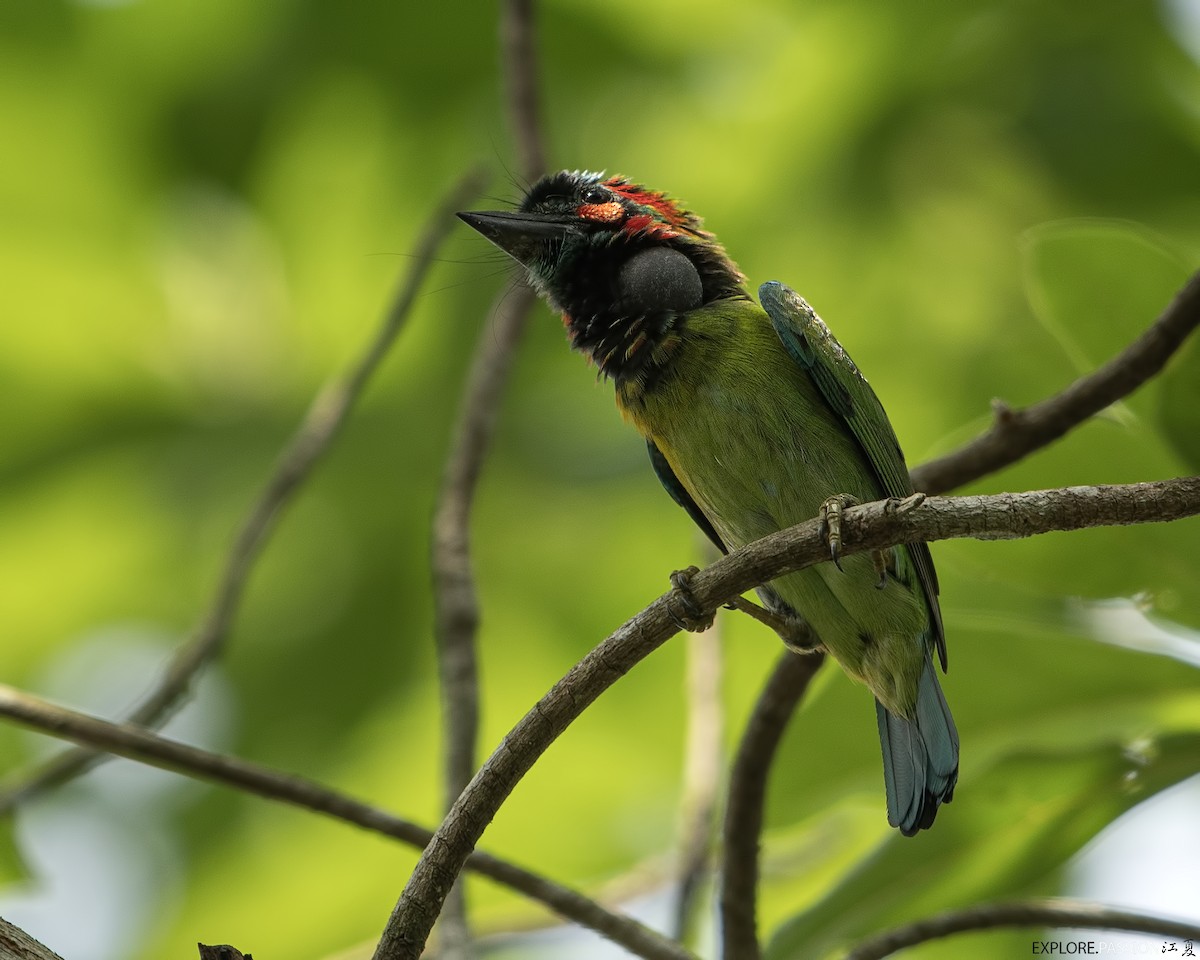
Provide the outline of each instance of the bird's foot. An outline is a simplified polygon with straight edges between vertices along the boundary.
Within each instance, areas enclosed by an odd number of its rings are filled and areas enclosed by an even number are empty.
[[[823,531],[829,548],[831,558],[839,570],[843,569],[840,561],[842,544],[842,534],[841,527],[843,511],[847,508],[858,504],[859,500],[847,494],[840,494],[829,497],[821,506],[818,515],[823,527]]]
[[[739,596],[724,606],[729,609],[737,609],[773,630],[788,648],[797,653],[808,654],[821,652],[823,647],[809,625],[800,617],[771,610],[743,597]]]
[[[691,578],[700,571],[695,565],[682,570],[674,571],[670,576],[673,589],[668,601],[668,610],[672,619],[678,627],[689,632],[703,632],[711,627],[715,618],[715,612],[706,615],[693,596],[690,584]]]

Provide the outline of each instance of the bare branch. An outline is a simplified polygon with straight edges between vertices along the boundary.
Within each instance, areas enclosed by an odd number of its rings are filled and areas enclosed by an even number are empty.
[[[63,960],[59,955],[42,944],[17,927],[0,918],[0,960]]]
[[[996,471],[1053,442],[1095,414],[1128,395],[1157,374],[1200,322],[1200,272],[1191,278],[1156,322],[1125,350],[1101,368],[1075,382],[1060,393],[1030,407],[1014,410],[1002,407],[990,429],[955,452],[922,465],[910,471],[914,488],[929,493],[943,493]]]
[[[198,623],[174,654],[158,684],[129,716],[130,723],[151,727],[162,724],[185,695],[198,672],[221,653],[251,570],[279,517],[338,434],[354,404],[403,327],[438,248],[454,222],[452,214],[483,190],[483,174],[477,169],[460,178],[434,212],[421,234],[411,265],[379,329],[364,350],[345,372],[326,383],[318,392],[299,427],[279,457],[273,473],[245,519],[227,556],[215,593]],[[76,777],[104,758],[90,750],[74,749],[59,755],[9,787],[0,798],[0,815],[31,795]]]
[[[720,895],[722,955],[727,960],[757,960],[760,956],[756,917],[759,870],[759,842],[764,822],[767,782],[772,763],[786,727],[823,660],[822,654],[803,656],[786,650],[780,657],[756,703],[741,740],[732,770],[724,823],[724,856]]]
[[[114,723],[53,704],[0,683],[0,714],[35,730],[122,757],[315,812],[399,840],[420,850],[434,836],[430,830],[307,779],[174,741],[132,725]],[[539,902],[561,916],[589,928],[623,946],[637,956],[665,960],[694,960],[691,954],[668,939],[628,917],[614,914],[581,894],[487,853],[473,852],[464,866]],[[0,927],[0,947],[4,943]]]
[[[672,929],[677,940],[688,943],[711,858],[713,827],[717,807],[722,761],[721,740],[722,736],[721,685],[722,661],[721,618],[717,618],[709,630],[688,635],[686,681],[687,725],[682,796],[680,803],[680,860],[678,874],[678,892]]]
[[[670,607],[671,593],[659,597],[586,655],[519,721],[461,794],[422,855],[394,909],[375,952],[375,960],[415,960],[419,957],[445,896],[471,850],[514,787],[547,748],[596,698],[678,630]],[[905,543],[956,537],[1013,538],[1092,526],[1174,520],[1200,513],[1200,477],[1149,483],[955,498],[937,497],[906,503],[902,509],[886,501],[850,508],[843,516],[843,555]],[[816,519],[776,533],[737,550],[693,576],[689,583],[691,598],[703,616],[744,591],[776,577],[828,559],[828,548]]]
[[[1062,899],[1023,901],[982,905],[939,915],[901,927],[861,942],[847,954],[845,960],[878,960],[907,947],[954,934],[1004,927],[1068,927],[1132,931],[1200,941],[1200,924],[1173,920],[1135,912],[1120,910],[1089,902]]]
[[[531,183],[546,171],[546,152],[543,145],[539,116],[533,0],[506,0],[502,7],[501,34],[504,75],[510,124],[515,136],[522,176]]]
[[[438,500],[433,524],[432,567],[444,737],[445,810],[449,808],[476,771],[479,704],[477,657],[475,647],[480,617],[470,559],[469,526],[473,497],[498,416],[499,401],[519,341],[536,296],[523,285],[501,296],[480,334]],[[442,929],[442,952],[451,960],[470,954],[462,890],[456,886]]]
[[[447,746],[446,771],[447,809],[475,772],[475,742],[477,734],[478,699],[475,648],[479,614],[470,562],[469,522],[474,493],[495,426],[501,392],[511,366],[514,351],[535,298],[530,288],[522,286],[501,295],[480,335],[434,517],[432,555],[435,608],[435,629],[438,640]]]

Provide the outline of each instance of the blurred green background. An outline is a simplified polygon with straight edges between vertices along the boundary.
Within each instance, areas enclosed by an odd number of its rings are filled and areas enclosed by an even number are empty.
[[[482,158],[495,171],[484,209],[520,198],[499,86],[496,8],[481,4],[9,0],[0,7],[0,680],[114,716],[137,698],[206,602],[232,534],[318,384],[353,358],[383,312],[424,220],[458,173]],[[564,0],[538,5],[544,122],[553,166],[617,171],[686,200],[753,280],[783,279],[813,303],[873,381],[914,464],[951,449],[987,425],[991,398],[1033,403],[1105,360],[1147,326],[1200,260],[1200,8],[1194,0],[999,0],[991,2]],[[1070,858],[1123,811],[1200,770],[1200,522],[1097,530],[1009,543],[954,542],[936,545],[952,669],[944,684],[964,742],[959,794],[931,832],[909,841],[888,835],[870,697],[826,668],[784,744],[771,789],[763,917],[775,957],[822,956],[883,925],[987,898],[1064,890]],[[169,733],[323,780],[429,825],[437,822],[439,737],[428,566],[430,513],[466,366],[490,301],[515,272],[461,226],[446,245],[399,344],[255,570],[226,655]],[[416,857],[410,850],[314,817],[117,762],[20,811],[14,826],[29,878],[7,862],[0,911],[72,960],[193,956],[194,941],[231,942],[264,958],[317,958],[374,941]],[[518,360],[472,527],[482,605],[483,743],[487,750],[576,659],[666,587],[668,573],[700,555],[689,521],[656,486],[639,439],[618,420],[609,389],[566,347],[559,323],[540,305]],[[672,855],[682,759],[684,638],[676,638],[592,707],[522,783],[485,836],[485,847],[588,890],[640,868],[651,913]],[[1200,346],[1193,342],[1160,379],[1054,447],[972,488],[987,491],[1157,479],[1200,471]],[[724,698],[730,747],[779,646],[756,625],[726,616]],[[471,896],[481,930],[545,922],[544,912],[482,881]],[[12,771],[54,747],[0,724],[0,768]],[[974,938],[973,957],[1024,955],[1027,933]],[[593,956],[573,946],[507,945],[505,956]],[[953,943],[925,948],[920,957],[962,956]],[[1196,855],[1177,877],[1200,891]]]

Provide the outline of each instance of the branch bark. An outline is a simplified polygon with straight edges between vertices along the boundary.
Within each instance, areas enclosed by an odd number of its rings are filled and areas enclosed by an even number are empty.
[[[0,918],[0,960],[63,960],[58,954],[51,950],[19,928]]]
[[[757,960],[761,956],[757,934],[757,890],[759,874],[759,842],[765,817],[766,791],[770,769],[788,722],[806,693],[810,682],[823,662],[821,653],[804,656],[786,650],[780,657],[756,703],[739,745],[730,777],[730,789],[724,820],[724,860],[721,881],[719,908],[721,917],[722,955],[727,960]]]
[[[1200,323],[1200,272],[1190,279],[1152,326],[1109,363],[1073,383],[1060,393],[1030,407],[1014,410],[1001,406],[992,428],[951,454],[919,466],[910,472],[914,488],[932,494],[947,492],[1011,464],[1058,439],[1100,411],[1133,392],[1158,373]]]
[[[215,593],[195,627],[176,651],[159,682],[127,719],[131,723],[154,728],[166,720],[189,690],[193,678],[222,651],[251,571],[285,507],[289,504],[340,431],[354,405],[403,328],[425,276],[453,222],[453,212],[471,201],[483,188],[483,172],[474,170],[459,179],[432,214],[420,237],[414,258],[384,319],[370,342],[345,372],[328,381],[318,392],[300,425],[278,458],[274,471],[243,522],[226,559]],[[26,798],[78,776],[104,758],[91,750],[75,749],[61,754],[7,788],[0,798],[0,816]]]
[[[432,831],[305,778],[167,739],[137,726],[117,724],[56,705],[0,683],[0,714],[32,729],[104,752],[325,815],[422,849],[433,837]],[[499,858],[477,851],[465,860],[465,868],[485,876],[539,902],[566,919],[596,931],[638,956],[660,960],[695,960],[694,956],[667,938],[628,917],[611,912],[581,894]],[[0,926],[0,948],[5,944]]]
[[[1089,902],[1066,900],[1036,900],[983,905],[943,914],[892,930],[859,943],[846,956],[845,960],[878,960],[907,947],[959,933],[1006,927],[1068,927],[1132,931],[1200,941],[1200,924],[1177,921],[1136,912],[1120,910]]]
[[[468,855],[510,792],[550,744],[602,693],[678,630],[670,608],[671,594],[662,595],[581,659],[515,726],[461,794],[422,855],[394,909],[374,954],[376,960],[417,960],[447,894]],[[884,501],[852,508],[843,515],[843,554],[905,543],[961,537],[1004,539],[1091,526],[1175,520],[1200,513],[1200,477],[1109,487],[1084,487],[987,496],[928,498],[899,509]],[[752,587],[787,573],[828,559],[828,548],[816,519],[759,540],[731,553],[691,578],[692,600],[704,614]]]

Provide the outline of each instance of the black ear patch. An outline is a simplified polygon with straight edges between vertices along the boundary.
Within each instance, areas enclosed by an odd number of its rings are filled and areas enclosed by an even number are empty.
[[[683,313],[700,307],[703,302],[703,286],[697,269],[683,253],[667,247],[655,247],[637,253],[623,264],[618,271],[616,286],[619,300],[643,315],[666,312]]]

